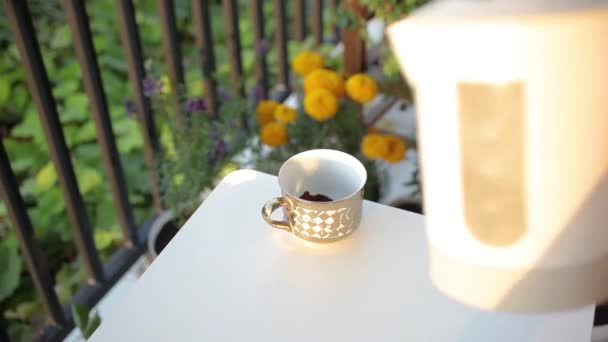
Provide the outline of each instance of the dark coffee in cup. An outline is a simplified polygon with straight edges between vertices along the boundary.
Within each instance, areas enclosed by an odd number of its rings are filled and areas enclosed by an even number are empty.
[[[302,199],[315,202],[329,202],[333,201],[331,198],[322,194],[316,194],[314,195],[309,192],[310,191],[306,191],[298,198]]]

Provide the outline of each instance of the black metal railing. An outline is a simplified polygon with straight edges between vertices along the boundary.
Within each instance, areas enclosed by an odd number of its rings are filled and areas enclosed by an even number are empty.
[[[125,242],[103,265],[95,246],[91,225],[77,181],[56,105],[27,2],[23,0],[2,0],[26,76],[28,89],[37,109],[53,164],[57,172],[76,246],[86,268],[88,279],[70,302],[95,305],[102,297],[142,254],[147,237],[147,224],[137,228],[127,192],[126,182],[117,147],[99,65],[93,43],[89,19],[84,0],[61,0],[72,35],[73,42],[96,131],[97,139],[118,219]],[[3,141],[0,145],[0,191],[16,233],[27,268],[49,321],[39,336],[41,340],[60,340],[75,326],[68,305],[62,306],[54,289],[54,282],[38,242],[7,153]],[[145,159],[150,179],[152,200],[157,213],[163,209],[153,157],[160,147],[150,100],[144,94],[142,82],[146,77],[143,60],[141,42],[135,18],[135,9],[132,0],[115,0],[115,6],[129,78],[137,108],[137,116],[143,136]],[[315,44],[319,45],[323,40],[323,0],[293,1],[274,0],[274,42],[278,57],[278,83],[272,87],[275,99],[283,100],[290,92],[287,7],[294,6],[294,39],[301,40],[307,36],[306,13],[312,13],[310,23]],[[208,108],[216,115],[219,104],[217,82],[215,78],[216,66],[210,14],[210,1],[192,0],[192,12],[205,90],[204,94]],[[167,71],[172,85],[184,84],[184,72],[173,0],[156,0]],[[222,0],[224,28],[226,35],[226,45],[230,58],[231,83],[237,94],[244,95],[241,41],[238,28],[240,15],[236,0]],[[268,41],[264,27],[263,0],[253,0],[250,7],[255,47]],[[256,53],[255,78],[265,98],[271,93],[266,53]],[[174,101],[179,101],[177,87],[173,86]],[[7,336],[6,331],[0,331],[0,339]],[[335,7],[338,3],[332,0],[329,5]]]

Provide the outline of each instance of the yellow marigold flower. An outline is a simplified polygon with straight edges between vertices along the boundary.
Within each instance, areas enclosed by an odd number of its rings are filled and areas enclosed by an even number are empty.
[[[369,133],[363,137],[361,146],[362,152],[366,157],[373,159],[381,159],[387,154],[389,149],[388,142],[382,134],[373,133]]]
[[[314,89],[322,88],[330,91],[336,96],[341,98],[344,94],[344,82],[341,76],[336,72],[332,70],[322,69],[317,69],[308,74],[305,79],[303,84],[305,92],[308,92]]]
[[[323,58],[320,54],[310,51],[305,51],[298,54],[292,61],[292,68],[294,72],[301,76],[306,76],[311,72],[316,69],[322,68],[324,64]]]
[[[278,105],[275,110],[274,113],[274,118],[281,123],[290,124],[295,122],[297,117],[297,111],[294,109],[290,107],[283,105]]]
[[[315,89],[306,94],[304,100],[304,109],[309,116],[318,121],[325,121],[334,117],[338,109],[338,101],[334,94],[325,89],[319,88],[320,89]]]
[[[275,122],[270,122],[265,125],[261,128],[260,137],[262,143],[271,147],[277,147],[286,143],[288,137],[287,128],[283,124]]]
[[[378,91],[377,85],[375,80],[365,74],[355,74],[349,78],[346,82],[346,91],[349,96],[354,100],[360,103],[366,103],[373,99],[377,95]]]
[[[278,102],[271,100],[263,100],[258,103],[256,110],[258,120],[260,127],[274,120],[274,113],[279,104]]]
[[[407,147],[406,142],[398,137],[391,135],[387,135],[385,138],[387,142],[388,146],[388,150],[386,154],[383,159],[388,162],[393,163],[399,162],[404,159]]]
[[[363,154],[367,157],[373,159],[381,159],[391,163],[399,162],[404,159],[407,146],[405,142],[397,136],[384,134],[372,133],[368,133],[362,140],[361,149]]]

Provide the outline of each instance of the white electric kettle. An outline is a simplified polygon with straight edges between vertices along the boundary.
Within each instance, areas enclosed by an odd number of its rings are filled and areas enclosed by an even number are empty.
[[[463,303],[490,310],[527,311],[553,311],[590,304],[608,298],[608,1],[502,0],[454,0],[433,2],[387,28],[388,35],[404,74],[415,90],[424,199],[432,281],[443,293]]]

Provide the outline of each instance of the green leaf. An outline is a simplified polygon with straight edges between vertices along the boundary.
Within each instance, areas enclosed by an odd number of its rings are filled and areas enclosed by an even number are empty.
[[[117,226],[117,220],[113,203],[112,198],[108,192],[107,195],[100,201],[99,201],[95,209],[95,226],[97,229],[106,230],[112,229],[112,228]]]
[[[66,25],[59,27],[54,33],[53,37],[50,43],[51,48],[55,49],[68,47],[72,42],[71,35],[69,29],[70,28]]]
[[[20,85],[21,86],[18,86],[13,89],[13,93],[10,99],[10,101],[14,108],[18,109],[19,110],[23,109],[26,104],[27,104],[28,98],[28,93],[24,86]]]
[[[128,83],[124,78],[117,75],[117,73],[107,70],[106,72],[105,69],[102,75],[105,90],[108,95],[110,101],[108,102],[113,103],[120,102],[122,110],[122,103],[124,99],[125,93],[125,88]]]
[[[115,44],[115,42],[107,37],[108,36],[103,36],[97,35],[93,37],[95,49],[98,53],[103,52],[104,52],[110,48],[111,48],[111,46]]]
[[[35,112],[35,110],[26,114],[24,121],[17,125],[11,132],[11,136],[21,138],[34,138],[35,140],[40,139],[44,139],[42,128]]]
[[[120,234],[115,230],[96,230],[94,236],[95,245],[98,250],[104,250],[111,246],[114,241],[120,240]]]
[[[5,241],[0,241],[0,302],[12,295],[15,290],[19,285],[20,275],[22,267],[21,261],[16,246],[11,246]]]
[[[74,321],[76,325],[83,334],[89,322],[89,308],[87,305],[78,303],[73,303],[71,307],[71,311]]]
[[[90,319],[88,324],[86,328],[82,333],[85,338],[87,339],[92,336],[92,335],[97,328],[98,328],[101,323],[101,321],[100,317],[96,314],[94,314],[94,316]]]
[[[38,192],[38,206],[42,211],[45,215],[49,216],[62,215],[65,207],[62,194],[58,187],[54,187],[42,192]]]
[[[21,301],[15,306],[11,309],[4,311],[4,317],[8,319],[14,320],[18,320],[27,321],[37,316],[40,316],[43,310],[42,305],[36,300],[28,300],[25,298],[19,298]]]
[[[102,178],[100,174],[97,170],[90,168],[86,168],[82,169],[77,169],[77,179],[79,180],[80,190],[82,194],[86,194],[96,189],[101,186],[102,182]]]
[[[64,66],[57,72],[57,84],[65,80],[78,80],[82,78],[81,71],[78,63],[74,59],[70,58],[66,58],[66,62]]]
[[[10,96],[10,90],[11,85],[9,80],[5,78],[0,78],[0,107],[4,107],[7,103]]]
[[[19,304],[16,308],[16,311],[20,319],[25,320],[26,320],[37,313],[37,311],[41,310],[42,308],[40,304],[38,302],[34,301],[29,301],[27,302],[23,302]]]
[[[62,122],[66,123],[69,122],[81,122],[86,120],[89,118],[88,111],[88,99],[84,94],[78,93],[70,96],[66,98],[66,99],[61,117]]]
[[[58,98],[65,98],[69,96],[78,91],[79,87],[79,82],[76,80],[65,80],[57,85],[53,90],[53,94]]]
[[[78,143],[77,138],[78,135],[80,131],[80,127],[76,125],[65,125],[63,128],[64,137],[67,144],[70,149],[74,148]]]
[[[110,55],[106,54],[102,54],[104,55],[99,56],[99,62],[101,67],[103,68],[107,68],[120,72],[126,72],[127,69],[125,61],[123,58],[118,58],[115,56]]]
[[[92,121],[88,121],[82,126],[81,126],[77,133],[75,137],[75,143],[78,144],[82,143],[95,141],[96,137],[96,131],[94,123]]]
[[[143,147],[143,141],[141,136],[138,131],[132,131],[131,134],[123,135],[118,138],[118,146],[119,152],[124,153],[129,153],[136,150],[141,150]]]
[[[56,184],[57,180],[57,176],[56,171],[52,163],[48,162],[36,175],[36,191],[40,193],[44,192],[48,190]]]
[[[12,322],[8,327],[8,333],[11,341],[30,341],[35,340],[35,332],[32,328],[31,325],[18,322]]]
[[[75,159],[86,164],[92,165],[99,162],[101,157],[100,149],[97,144],[91,143],[83,144],[77,146],[74,151]]]
[[[11,165],[15,173],[21,173],[26,172],[32,168],[34,163],[34,159],[33,158],[23,157],[25,158],[20,158],[12,162]]]
[[[23,181],[23,182],[20,187],[20,190],[24,197],[25,199],[29,196],[33,196],[35,194],[36,184],[34,178],[28,178]]]
[[[22,81],[25,79],[24,74],[24,72],[22,68],[16,68],[16,69],[6,73],[3,78],[9,81],[9,83],[17,81]]]

